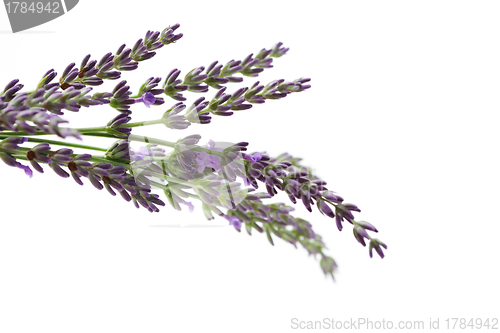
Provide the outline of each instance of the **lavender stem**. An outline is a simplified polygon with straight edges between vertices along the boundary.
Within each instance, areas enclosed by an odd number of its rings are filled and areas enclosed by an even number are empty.
[[[28,142],[45,143],[61,146],[76,148],[86,149],[99,151],[104,152],[108,150],[103,148],[85,145],[78,144],[53,140],[40,139],[32,138],[28,137],[27,140]],[[8,136],[0,135],[0,139],[3,139],[10,136]]]

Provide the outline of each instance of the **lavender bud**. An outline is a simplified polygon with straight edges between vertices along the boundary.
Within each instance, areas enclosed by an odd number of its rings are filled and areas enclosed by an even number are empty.
[[[71,63],[71,64],[67,66],[63,72],[62,76],[63,78],[67,76],[73,68],[75,65],[75,63]],[[70,79],[69,81],[71,81]]]
[[[353,232],[355,237],[358,241],[360,243],[364,246],[366,246],[365,240],[363,239],[369,239],[369,237],[365,229],[357,225],[353,228]]]
[[[337,268],[337,265],[334,260],[330,257],[326,256],[322,256],[321,260],[320,261],[320,265],[325,275],[328,274],[330,274],[333,278],[333,274]]]
[[[7,153],[1,152],[0,153],[0,157],[4,163],[10,166],[15,167],[16,167],[18,162],[16,160],[13,156]]]
[[[16,85],[19,81],[18,79],[13,79],[15,80],[10,81],[5,87],[2,93],[3,93],[11,88]]]
[[[334,218],[335,216],[335,215],[332,210],[326,202],[322,200],[319,200],[317,201],[320,212],[326,215],[331,218]]]
[[[180,144],[186,145],[188,146],[192,145],[196,145],[199,141],[201,139],[201,135],[197,134],[192,134],[194,135],[185,136],[187,137],[178,140],[177,142]]]
[[[290,48],[282,48],[283,43],[279,42],[273,47],[272,52],[270,55],[272,57],[276,57],[276,58],[280,57],[286,53],[289,49]]]
[[[100,182],[97,177],[92,174],[89,174],[88,178],[92,185],[99,190],[102,190],[104,187]]]
[[[371,224],[365,221],[359,221],[354,224],[358,225],[363,228],[374,232],[378,232],[378,230]]]
[[[110,121],[108,122],[107,127],[116,128],[127,123],[131,120],[131,118],[128,114],[124,113],[121,113],[121,114],[117,116]]]
[[[337,227],[339,231],[342,231],[343,227],[342,222],[342,218],[343,220],[342,214],[337,212],[336,217],[335,215],[336,223]]]
[[[380,241],[380,240],[372,238],[370,241],[369,246],[369,254],[371,258],[372,256],[372,248],[373,250],[374,248],[381,258],[384,258],[384,254],[381,248],[382,247],[386,249],[387,249],[387,245]]]
[[[70,149],[66,148],[62,148],[49,154],[49,156],[53,161],[62,162],[68,162],[72,159],[70,158],[72,157],[68,156],[74,152]],[[58,163],[53,163],[56,164]]]
[[[5,100],[7,101],[13,98],[17,92],[23,88],[25,86],[21,84],[17,84],[4,92]]]
[[[323,197],[328,200],[338,204],[342,203],[344,199],[341,197],[337,195],[330,191],[326,191],[322,193]]]
[[[62,169],[56,162],[53,162],[48,165],[53,169],[56,174],[64,178],[68,178],[69,176],[69,174]]]
[[[34,160],[30,160],[30,163],[35,170],[41,173],[44,173],[43,169],[39,164],[38,162]]]
[[[86,56],[85,56],[81,63],[80,68],[80,70],[83,70],[86,66],[91,55],[89,54]],[[89,66],[92,67],[94,66]]]
[[[176,25],[170,26],[168,27],[163,30],[160,36],[160,42],[165,45],[167,45],[176,41],[180,39],[183,35],[182,33],[175,35],[174,33],[176,29],[181,25],[177,24],[174,24]]]
[[[0,147],[1,149],[10,150],[16,150],[20,149],[18,145],[25,143],[27,141],[27,137],[10,137],[0,141]]]
[[[361,212],[361,211],[356,205],[348,203],[346,203],[342,205],[346,208],[346,209],[350,211],[354,211]]]

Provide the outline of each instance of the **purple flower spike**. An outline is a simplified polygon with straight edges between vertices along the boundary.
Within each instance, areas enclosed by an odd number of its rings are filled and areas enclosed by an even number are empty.
[[[156,98],[152,93],[148,92],[146,92],[139,98],[134,101],[137,103],[143,102],[146,107],[150,108],[150,105],[155,103],[156,99]]]
[[[232,216],[226,215],[224,213],[223,217],[227,219],[229,221],[229,225],[230,225],[234,226],[239,232],[241,229],[241,227],[242,223],[239,218],[235,216]]]

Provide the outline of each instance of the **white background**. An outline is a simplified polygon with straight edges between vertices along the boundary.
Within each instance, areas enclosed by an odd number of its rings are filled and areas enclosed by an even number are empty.
[[[216,116],[208,127],[192,126],[187,132],[173,131],[160,126],[147,133],[170,141],[195,132],[218,141],[250,141],[250,151],[265,151],[276,155],[286,151],[302,158],[337,192],[363,210],[357,216],[378,226],[380,239],[388,244],[387,257],[369,259],[368,250],[355,241],[349,224],[339,233],[333,220],[297,206],[297,215],[311,221],[340,266],[335,283],[324,277],[315,259],[277,239],[273,248],[264,235],[239,233],[218,218],[219,227],[164,227],[170,225],[208,225],[199,206],[193,213],[166,208],[153,215],[103,191],[97,191],[86,181],[83,187],[47,171],[30,179],[20,170],[0,164],[0,332],[292,332],[291,319],[309,320],[367,318],[373,321],[423,321],[428,329],[429,319],[440,319],[440,329],[446,328],[446,317],[499,318],[498,232],[499,167],[500,5],[497,1],[323,1],[294,2],[276,1],[143,1],[135,2],[83,0],[63,17],[18,34],[11,34],[5,10],[0,8],[0,85],[18,77],[29,91],[50,67],[61,73],[69,62],[79,63],[88,52],[97,60],[108,51],[114,52],[123,42],[130,46],[148,30],[159,30],[178,22],[184,36],[178,43],[161,48],[153,59],[140,64],[138,71],[123,74],[135,92],[148,76],[165,76],[175,67],[185,74],[196,66],[242,58],[280,41],[291,50],[258,78],[265,83],[275,79],[312,78],[312,89],[225,118]],[[101,126],[117,114],[108,107],[97,107],[66,115],[74,127]],[[157,119],[174,101],[168,101],[163,107],[135,109],[134,120]],[[94,90],[112,89],[116,81]],[[256,79],[246,79],[245,86],[251,85]],[[199,95],[188,93],[189,102]],[[229,85],[228,93],[239,86]],[[216,91],[205,94],[210,99]]]

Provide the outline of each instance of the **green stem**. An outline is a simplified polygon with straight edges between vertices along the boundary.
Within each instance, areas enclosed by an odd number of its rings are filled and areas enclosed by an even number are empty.
[[[83,132],[89,133],[98,132],[105,132],[107,127],[105,126],[101,127],[95,127],[85,128],[81,128],[75,129],[78,131],[83,134]]]
[[[162,123],[162,119],[158,119],[156,120],[148,121],[144,121],[132,123],[127,123],[126,126],[130,128],[133,127],[138,127],[151,125],[160,124]],[[83,134],[90,133],[101,132],[105,132],[107,128],[106,126],[101,126],[103,127],[95,127],[81,128],[77,128],[76,130]]]
[[[28,138],[28,142],[48,143],[49,144],[62,146],[85,149],[98,151],[105,152],[107,151],[107,149],[93,146],[84,145],[73,143],[64,142],[60,141],[48,140],[32,138]]]
[[[0,136],[11,137],[21,136],[44,135],[49,135],[52,133],[45,133],[41,131],[37,131],[35,134],[31,134],[23,132],[17,132],[1,131],[0,134]]]
[[[163,184],[153,181],[151,181],[151,184],[158,188],[165,189],[167,189],[167,186]]]
[[[162,119],[157,119],[159,120],[146,121],[131,123],[127,123],[126,126],[129,127],[136,127],[152,125],[164,123]]]
[[[20,159],[23,160],[28,161],[28,158],[26,156],[22,155],[13,155],[16,159]]]
[[[102,156],[92,156],[92,158],[88,161],[109,163],[115,166],[122,166],[126,168],[129,172],[131,169],[131,168],[130,164],[126,163],[123,163],[115,160],[111,160],[106,158]]]
[[[72,143],[60,141],[49,140],[33,138],[28,137],[27,140],[29,142],[41,143],[45,143],[55,145],[68,147],[86,149],[100,151],[105,152],[108,150],[107,149],[91,146]],[[10,136],[0,135],[0,139],[3,139]]]
[[[121,137],[119,137],[112,134],[106,133],[81,133],[82,135],[87,136],[91,136],[107,138],[120,139],[124,139]]]
[[[144,136],[130,134],[127,139],[131,141],[141,142],[155,144],[172,148],[176,147],[177,143]],[[35,142],[44,142],[64,146],[87,149],[102,151],[107,151],[107,149],[83,145],[69,143],[65,143],[61,141],[57,141],[31,138],[28,137],[28,141]],[[88,131],[90,132],[79,133],[84,136],[91,136],[118,139],[123,139],[112,134],[100,132],[100,129],[106,129],[106,127],[94,127],[96,128],[78,129],[80,131]],[[222,152],[201,147],[195,146],[186,146],[186,148],[196,152],[201,152],[203,151],[213,155],[216,155],[220,157],[224,156]],[[32,134],[17,132],[1,132],[0,139],[12,136],[31,136]],[[33,135],[48,135],[48,133],[38,132]],[[157,122],[156,120],[151,122]]]

